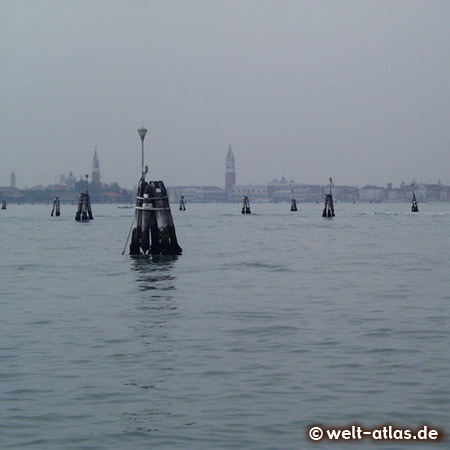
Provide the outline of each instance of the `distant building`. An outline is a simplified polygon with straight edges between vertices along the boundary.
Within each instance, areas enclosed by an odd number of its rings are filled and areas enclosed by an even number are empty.
[[[416,197],[417,201],[424,202],[428,200],[427,195],[427,185],[422,184],[418,184],[414,179],[413,182],[406,184],[403,181],[398,188],[388,192],[388,201],[411,201],[414,193]]]
[[[281,180],[274,178],[273,181],[268,184],[267,189],[267,194],[269,199],[276,201],[282,200],[289,201],[292,197],[292,191],[296,183],[292,179],[288,181],[283,175]]]
[[[267,185],[233,185],[231,192],[231,201],[241,201],[244,196],[249,196],[250,201],[255,200],[267,200],[268,196],[268,189]]]
[[[399,189],[388,189],[387,192],[387,200],[391,202],[395,202],[400,200]]]
[[[70,188],[74,188],[75,184],[77,181],[76,177],[73,174],[71,170],[68,176],[61,174],[59,178],[60,178],[59,183],[61,185],[66,185],[70,187]]]
[[[225,183],[225,191],[229,192],[231,194],[233,186],[236,184],[235,161],[234,155],[230,144],[227,155],[226,160]]]
[[[443,188],[442,184],[424,184],[423,186],[425,190],[425,193],[426,201],[443,201],[446,197],[446,192]]]
[[[221,188],[214,186],[175,186],[173,187],[167,187],[169,199],[171,203],[179,203],[182,194],[186,203],[205,203],[228,202],[228,192]]]
[[[378,202],[386,199],[386,190],[384,187],[374,186],[367,185],[359,190],[359,200],[362,201],[370,201],[368,202],[374,201]]]
[[[324,190],[323,186],[302,184],[296,183],[293,178],[288,181],[284,176],[279,181],[275,178],[268,184],[267,189],[268,199],[275,202],[282,201],[289,202],[293,196],[298,202],[312,202],[321,201],[324,195]]]
[[[99,161],[97,153],[97,149],[95,146],[95,150],[92,165],[92,182],[96,183],[100,183],[100,178],[101,180],[100,173],[100,168]]]
[[[22,196],[22,194],[20,190],[14,187],[8,186],[0,186],[0,201],[5,200],[9,202],[18,202]]]
[[[10,177],[10,187],[15,188],[16,188],[16,177],[14,171],[12,171]]]
[[[450,201],[450,187],[446,186],[442,186],[442,201]]]
[[[359,197],[359,191],[358,187],[354,186],[338,186],[332,185],[332,192],[335,200],[345,202],[355,202]],[[329,185],[326,189],[329,190]]]

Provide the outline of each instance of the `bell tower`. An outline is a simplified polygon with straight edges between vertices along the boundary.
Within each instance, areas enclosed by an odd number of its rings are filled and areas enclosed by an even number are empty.
[[[226,159],[225,183],[225,190],[229,192],[232,188],[232,186],[236,184],[235,164],[235,160],[231,145],[230,143]]]
[[[100,170],[99,161],[97,153],[97,149],[95,146],[95,151],[92,164],[92,182],[96,182],[100,183]]]

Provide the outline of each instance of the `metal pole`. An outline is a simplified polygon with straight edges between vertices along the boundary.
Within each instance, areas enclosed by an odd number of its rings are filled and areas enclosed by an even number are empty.
[[[144,127],[141,127],[138,131],[139,135],[141,138],[142,143],[141,144],[141,156],[142,154],[141,160],[142,178],[145,178],[145,174],[144,157],[144,141],[147,131],[148,130]]]
[[[146,176],[145,175],[144,170],[144,137],[141,137],[142,145],[142,177]]]
[[[133,220],[126,242],[124,248],[122,252],[122,256],[125,252],[125,250],[127,246],[132,230],[135,222],[135,220]]]

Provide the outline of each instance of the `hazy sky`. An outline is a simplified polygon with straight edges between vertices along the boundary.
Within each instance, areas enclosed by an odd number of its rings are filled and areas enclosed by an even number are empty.
[[[359,185],[410,182],[450,182],[450,1],[276,0],[158,0],[1,0],[0,11],[0,185],[9,185],[10,172],[15,171],[19,188],[52,183],[62,173],[80,175],[91,172],[92,156],[97,146],[103,182],[118,181],[124,188],[136,185],[140,172],[140,139],[136,130],[143,124],[149,129],[145,142],[146,163],[150,166],[150,179],[163,179],[167,185],[185,184],[224,185],[225,159],[230,142],[236,158],[237,183],[265,183],[283,175],[304,183],[325,184],[331,175],[336,184]]]

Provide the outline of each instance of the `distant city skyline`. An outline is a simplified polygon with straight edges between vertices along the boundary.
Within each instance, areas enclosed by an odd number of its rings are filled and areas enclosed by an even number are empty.
[[[290,201],[294,199],[300,202],[319,202],[328,191],[332,189],[335,200],[351,202],[362,201],[379,202],[410,201],[415,195],[418,201],[450,201],[450,187],[443,184],[439,180],[437,184],[420,184],[415,179],[408,183],[402,183],[396,188],[391,182],[384,186],[366,184],[362,186],[335,184],[330,176],[328,184],[311,184],[296,182],[293,178],[287,179],[284,175],[279,179],[275,177],[272,181],[258,184],[248,184],[238,183],[236,179],[236,160],[230,143],[226,156],[224,167],[224,186],[214,185],[206,186],[197,184],[193,186],[173,185],[167,185],[170,200],[176,202],[183,198],[190,202],[233,202],[238,201],[247,196],[253,200],[260,201]],[[22,191],[16,188],[16,177],[13,171],[10,176],[10,186],[0,186],[0,195],[2,199],[30,201],[48,201],[49,197],[56,196],[66,201],[72,201],[78,194],[77,189],[77,178],[71,171],[68,176],[63,174],[59,178],[59,183],[33,187],[33,189]],[[101,182],[100,160],[95,146],[92,160],[91,185],[95,200],[101,202],[121,202],[128,201],[134,197],[133,189],[124,192],[116,181],[109,185]],[[89,173],[79,177],[79,181],[83,181],[83,187],[89,179]]]
[[[255,185],[267,185],[275,182],[325,186],[330,183],[317,180],[317,182],[308,183],[304,181],[299,181],[293,177],[287,178],[284,174],[280,175],[275,175],[269,180],[262,180],[258,183],[249,183],[245,182],[245,174],[243,174],[243,179],[241,183],[237,182],[236,173],[237,169],[236,159],[230,143],[226,155],[224,168],[225,180],[225,184],[221,185],[218,179],[216,183],[202,186],[215,186],[222,188],[226,191],[230,191],[233,185],[244,185],[248,186]],[[100,161],[96,147],[94,147],[91,165],[91,172],[86,171],[83,175],[73,175],[72,170],[68,174],[62,173],[55,177],[54,182],[42,183],[36,186],[45,186],[54,184],[58,184],[57,179],[63,183],[67,182],[61,180],[84,179],[85,175],[89,174],[89,181],[97,182],[101,182],[100,167]],[[332,183],[338,186],[351,186],[360,188],[368,186],[385,187],[397,187],[391,181],[384,184],[368,183],[360,185],[354,185],[347,183]],[[413,180],[400,182],[397,186],[416,184],[440,184],[441,180],[429,182],[430,181],[419,182],[414,178]],[[9,186],[16,187],[16,175],[13,170],[10,175],[10,182]],[[121,186],[124,188],[133,190],[136,186]],[[190,185],[192,186],[201,186],[202,184],[197,182]],[[172,186],[181,185],[184,183],[173,183]],[[117,182],[115,179],[108,182],[113,183]],[[26,188],[31,188],[35,186],[27,186]],[[20,189],[25,189],[19,185]]]
[[[85,179],[86,172],[82,174],[73,175],[71,170],[69,173],[61,173],[52,180],[32,186],[22,186],[19,179],[19,186],[16,185],[16,176],[15,171],[12,171],[9,177],[9,183],[0,183],[0,186],[8,186],[16,187],[19,189],[30,189],[39,186],[48,186],[60,184],[62,178],[63,180],[73,177],[78,181]],[[411,186],[412,184],[419,185],[436,185],[440,184],[448,186],[449,184],[443,183],[440,179],[436,180],[419,182],[415,179],[408,181],[403,181],[397,184],[389,182],[383,184],[379,183],[367,183],[359,185],[355,185],[348,183],[332,183],[337,186],[351,186],[360,188],[368,186],[373,186],[387,188],[390,184],[394,189],[405,185]],[[286,182],[290,182],[298,184],[313,185],[327,186],[329,183],[318,180],[315,182],[309,183],[295,179],[297,178],[288,178],[283,175],[279,176],[274,175],[270,180],[262,181],[258,183],[236,183],[236,185],[267,185],[276,182],[284,183],[283,178]],[[225,190],[223,186],[218,179],[216,183],[209,184],[193,183],[189,184],[177,183],[171,183],[172,186],[182,185],[187,186],[215,186]],[[114,180],[104,181],[102,176],[101,182],[105,184],[118,183]],[[121,187],[130,190],[135,189],[135,186],[125,186],[121,185]],[[92,174],[89,174],[89,182],[93,181]],[[12,186],[11,181],[14,178],[14,186]]]
[[[299,181],[295,174],[286,175],[284,170],[279,174],[274,174],[266,180],[260,179],[253,183],[247,181],[246,173],[241,168],[239,171],[239,165],[236,160],[231,143],[226,154],[226,169],[225,173],[226,181],[224,185],[236,183],[238,173],[243,184],[253,184],[257,185],[270,183],[275,180],[280,180],[284,178],[288,180],[294,180],[298,183],[326,185],[330,174],[325,174],[323,179]],[[416,176],[409,180],[402,180],[396,183],[389,180],[385,182],[364,182],[361,184],[353,184],[344,180],[335,183],[341,186],[356,186],[360,187],[373,185],[374,186],[386,186],[390,184],[397,186],[404,184],[410,184],[414,182],[418,184],[436,184],[441,183],[450,185],[450,183],[443,183],[441,178],[434,180],[427,180]],[[96,145],[91,152],[93,151],[93,156],[91,159],[91,170],[87,169],[78,175],[73,175],[78,179],[84,179],[85,174],[89,173],[89,181],[93,181],[108,183],[119,182],[113,179],[109,179],[107,174],[106,179],[110,181],[104,181],[102,176],[100,176],[100,164]],[[24,185],[20,179],[20,173],[18,173],[19,185],[19,189],[31,188],[34,186],[44,186],[54,184],[61,178],[73,173],[72,169],[67,171],[61,171],[53,176],[53,181],[48,177],[41,182],[35,185]],[[213,185],[224,188],[223,184],[218,180],[209,184],[201,184],[198,179],[189,184],[195,186],[202,185],[209,186]],[[16,181],[16,171],[12,170],[7,177],[11,180],[12,176]],[[121,186],[127,189],[133,189],[137,184],[137,179],[133,186]],[[180,183],[176,181],[171,185],[180,185],[185,183]],[[8,183],[0,183],[0,185],[7,186]],[[109,166],[107,160],[105,165]],[[237,159],[239,162],[239,154]]]

